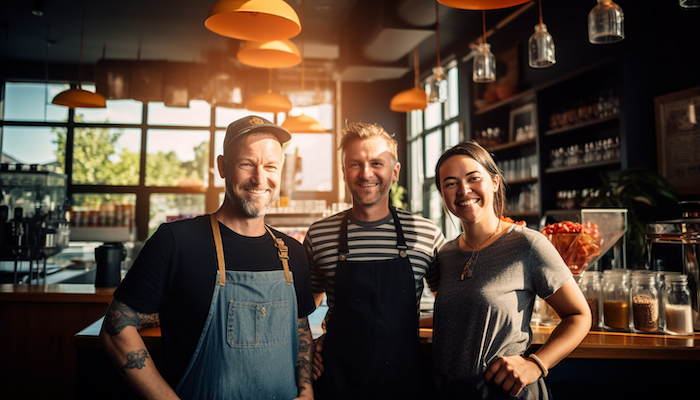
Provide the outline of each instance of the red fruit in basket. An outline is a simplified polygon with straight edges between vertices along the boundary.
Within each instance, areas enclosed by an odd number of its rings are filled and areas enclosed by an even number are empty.
[[[558,251],[567,265],[571,269],[573,273],[580,273],[585,267],[587,262],[599,254],[597,242],[599,234],[597,225],[589,222],[583,225],[569,221],[565,221],[558,223],[550,224],[544,227],[541,232],[545,235]]]

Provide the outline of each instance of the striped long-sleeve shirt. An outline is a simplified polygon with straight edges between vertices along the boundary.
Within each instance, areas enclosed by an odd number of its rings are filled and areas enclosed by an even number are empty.
[[[308,252],[311,265],[311,286],[314,293],[326,292],[329,309],[326,319],[331,315],[334,304],[334,278],[338,260],[339,234],[344,215],[352,210],[347,210],[312,224],[305,237],[304,244]],[[429,270],[435,266],[437,251],[445,242],[443,234],[433,222],[421,216],[402,210],[397,211],[408,248],[407,252],[413,271],[417,305],[423,290],[423,278]],[[375,261],[392,259],[398,257],[396,245],[397,237],[392,215],[390,214],[381,220],[370,222],[358,221],[351,215],[348,222],[348,261]]]

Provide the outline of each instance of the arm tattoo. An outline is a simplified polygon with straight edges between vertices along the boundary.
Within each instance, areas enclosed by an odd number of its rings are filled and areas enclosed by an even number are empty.
[[[150,358],[146,349],[141,349],[139,350],[129,352],[126,356],[127,360],[125,365],[121,367],[123,370],[130,369],[141,369],[145,367],[146,359]]]
[[[305,317],[303,318],[299,318],[298,330],[299,348],[296,366],[297,387],[301,390],[302,384],[312,385],[312,365],[314,345],[307,317]]]
[[[145,327],[151,327],[160,326],[159,313],[145,313],[139,312],[126,304],[115,299],[110,305],[105,316],[104,326],[107,333],[113,336],[118,335],[126,326],[133,326],[139,329]]]

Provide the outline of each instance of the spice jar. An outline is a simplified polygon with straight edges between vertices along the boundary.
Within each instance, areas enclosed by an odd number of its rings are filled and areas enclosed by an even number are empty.
[[[659,330],[659,298],[656,283],[656,274],[648,271],[639,271],[638,273],[634,273],[632,277],[632,286],[631,290],[633,323],[633,332],[655,332]]]
[[[693,326],[691,302],[691,294],[688,285],[687,275],[681,274],[677,275],[665,275],[665,286],[663,303],[665,312],[665,332],[669,334],[684,335],[689,335],[693,334]]]
[[[630,297],[629,276],[627,271],[623,269],[612,269],[604,271],[603,275],[604,279],[603,294],[603,319],[604,327],[609,330],[628,331],[630,326],[630,306],[629,308]]]
[[[586,271],[580,275],[579,286],[586,299],[591,310],[591,314],[592,318],[591,323],[591,329],[600,327],[600,320],[599,307],[601,296],[601,273],[596,271]]]

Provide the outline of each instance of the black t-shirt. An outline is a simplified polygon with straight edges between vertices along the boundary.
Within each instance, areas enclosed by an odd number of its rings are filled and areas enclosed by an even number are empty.
[[[209,215],[163,224],[145,244],[129,272],[114,293],[115,298],[144,313],[159,312],[161,321],[162,342],[166,363],[160,370],[173,387],[177,384],[193,355],[208,313],[218,270],[214,241]],[[283,269],[278,253],[271,236],[267,233],[260,237],[245,237],[234,232],[220,223],[226,269],[244,271],[266,271]],[[297,299],[299,317],[305,317],[314,311],[315,307],[310,286],[309,267],[304,247],[296,240],[280,232],[273,230],[276,237],[283,239],[289,250],[289,265],[292,272]]]

